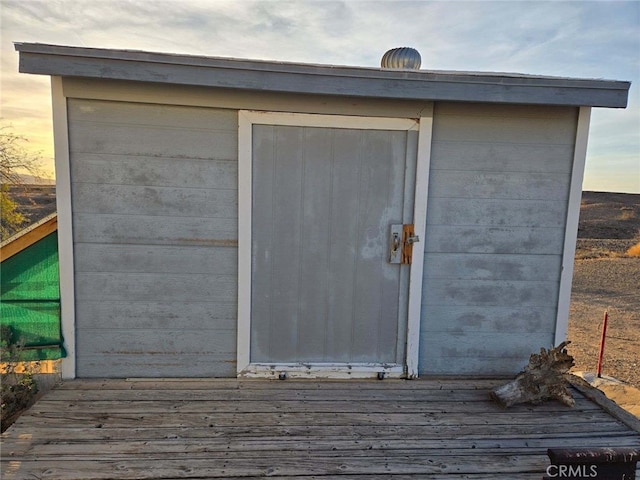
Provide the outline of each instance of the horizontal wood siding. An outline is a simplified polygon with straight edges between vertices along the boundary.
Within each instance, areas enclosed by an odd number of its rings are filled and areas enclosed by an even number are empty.
[[[577,117],[575,108],[439,103],[435,106],[426,236],[421,329],[420,374],[513,374],[523,367],[530,354],[553,344],[566,217]]]
[[[69,103],[70,144],[76,284],[77,372],[79,377],[169,376],[231,376],[235,375],[237,299],[237,112],[233,110],[71,99]]]

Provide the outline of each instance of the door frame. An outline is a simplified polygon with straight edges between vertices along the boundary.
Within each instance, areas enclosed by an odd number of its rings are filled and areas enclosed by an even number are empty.
[[[433,116],[433,103],[423,110],[419,119],[411,118],[372,117],[244,110],[239,110],[238,151],[238,316],[237,343],[237,377],[277,378],[282,371],[290,377],[319,378],[361,378],[374,377],[382,372],[389,377],[418,378],[419,342],[426,215]],[[421,239],[420,248],[414,248],[412,265],[410,266],[407,320],[407,339],[405,365],[359,364],[350,365],[326,363],[302,364],[260,364],[250,362],[251,325],[252,259],[252,144],[253,124],[266,125],[320,127],[334,128],[418,131],[415,196],[413,212],[415,234]]]

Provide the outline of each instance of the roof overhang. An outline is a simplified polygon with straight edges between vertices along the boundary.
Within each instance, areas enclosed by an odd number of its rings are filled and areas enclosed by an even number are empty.
[[[581,79],[505,73],[495,73],[399,70],[276,62],[144,52],[138,51],[73,47],[31,43],[16,43],[15,47],[19,54],[19,72],[66,77],[77,77],[225,88],[269,92],[430,101],[452,101],[558,105],[625,108],[631,82],[595,79]]]

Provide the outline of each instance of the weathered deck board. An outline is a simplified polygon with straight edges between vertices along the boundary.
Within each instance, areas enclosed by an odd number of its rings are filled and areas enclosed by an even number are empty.
[[[455,452],[460,455],[468,454],[468,449],[483,449],[484,453],[497,453],[526,454],[530,448],[549,446],[549,439],[532,439],[512,438],[508,439],[476,438],[465,438],[457,439],[455,449],[450,448],[451,438],[434,439],[430,438],[369,439],[363,440],[317,437],[298,437],[290,438],[267,437],[262,439],[253,439],[249,437],[233,439],[223,437],[198,439],[187,443],[184,439],[120,440],[109,439],[108,444],[102,440],[49,440],[45,443],[30,443],[30,452],[24,451],[20,454],[27,458],[61,457],[68,455],[79,457],[95,455],[97,446],[101,449],[101,454],[110,456],[149,455],[144,451],[153,451],[152,455],[177,454],[188,454],[196,456],[203,454],[214,456],[222,450],[226,456],[229,452],[236,452],[240,455],[247,452],[259,452],[266,455],[280,455],[282,450],[291,451],[332,451],[347,452],[351,455],[358,456],[371,449],[401,452],[411,450],[419,450],[421,454],[431,453],[440,455],[446,452]],[[633,436],[616,436],[606,438],[586,438],[581,442],[586,446],[637,446],[638,440]],[[572,437],[554,438],[555,445],[570,441]],[[20,445],[15,445],[11,451],[14,456],[19,452]],[[276,444],[279,450],[273,449]],[[37,450],[32,449],[37,444]]]
[[[493,478],[540,479],[549,463],[545,449],[560,446],[587,447],[640,447],[640,436],[576,392],[576,407],[572,409],[556,403],[533,406],[521,405],[505,411],[488,400],[488,391],[502,380],[454,380],[329,382],[325,381],[237,381],[233,380],[169,381],[84,380],[67,382],[47,394],[2,435],[2,478],[83,479],[263,478],[291,478],[357,480],[388,478],[397,480],[473,478],[477,480]]]
[[[488,412],[503,412],[499,405],[488,407],[485,402],[477,401],[445,402],[429,402],[411,401],[401,402],[393,400],[388,401],[374,400],[366,403],[337,401],[314,401],[312,407],[315,413],[400,413],[404,412],[419,413]],[[241,406],[219,401],[203,400],[199,401],[173,400],[162,401],[150,400],[136,400],[136,405],[144,414],[170,412],[193,413],[234,413],[242,410],[243,413],[282,413],[305,412],[310,408],[309,402],[301,400],[284,401],[278,400],[270,402],[250,400],[243,402]],[[80,401],[61,401],[43,400],[32,408],[32,413],[50,412],[54,409],[63,409],[68,413],[76,411],[103,413],[108,410],[113,413],[130,413],[131,409],[125,404],[117,401],[93,400],[89,406],[85,404],[86,400]],[[577,402],[576,409],[583,411],[600,411],[599,407],[583,399]],[[566,406],[549,404],[538,407],[538,412],[552,412],[567,411]]]
[[[315,390],[342,390],[349,391],[387,390],[391,387],[396,390],[440,390],[449,388],[454,391],[469,390],[480,390],[485,391],[499,384],[505,378],[474,378],[472,382],[462,382],[458,379],[444,377],[431,379],[427,381],[409,382],[402,380],[389,379],[382,382],[343,380],[321,380],[315,379],[307,381],[296,380],[294,389],[290,382],[266,382],[260,379],[244,379],[240,380],[219,378],[214,381],[210,379],[178,378],[156,379],[79,379],[59,385],[56,390],[94,390],[106,387],[110,390],[215,390],[280,390],[294,391]]]

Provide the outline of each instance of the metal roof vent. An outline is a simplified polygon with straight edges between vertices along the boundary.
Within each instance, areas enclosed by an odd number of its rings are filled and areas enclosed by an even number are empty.
[[[395,48],[388,51],[384,54],[381,60],[381,67],[389,69],[407,69],[416,70],[420,69],[421,63],[421,57],[419,53],[416,49],[408,47],[401,47],[399,48]]]

